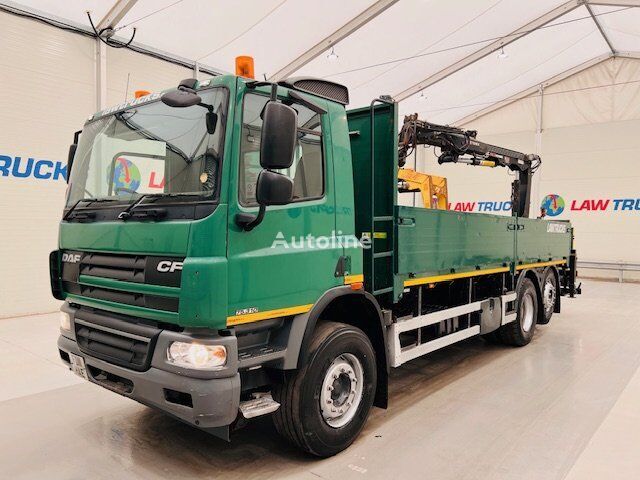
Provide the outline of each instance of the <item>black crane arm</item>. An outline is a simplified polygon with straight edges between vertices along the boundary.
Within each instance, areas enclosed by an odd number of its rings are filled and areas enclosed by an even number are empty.
[[[406,159],[413,151],[417,145],[428,145],[440,148],[438,163],[462,163],[472,165],[490,167],[505,167],[518,173],[518,177],[512,184],[512,212],[514,216],[529,217],[531,183],[532,175],[541,163],[540,156],[533,154],[526,154],[505,148],[478,141],[476,138],[477,132],[473,130],[465,130],[455,127],[435,124],[419,120],[415,114],[406,116],[399,135],[399,145],[398,160],[400,168],[405,165]]]

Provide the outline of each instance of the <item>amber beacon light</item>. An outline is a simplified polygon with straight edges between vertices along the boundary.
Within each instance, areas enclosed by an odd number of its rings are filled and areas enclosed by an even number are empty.
[[[235,58],[236,75],[244,77],[253,79],[255,78],[254,69],[254,61],[252,57],[248,56],[239,56]]]
[[[145,90],[136,90],[134,93],[136,99],[149,95],[152,92]]]

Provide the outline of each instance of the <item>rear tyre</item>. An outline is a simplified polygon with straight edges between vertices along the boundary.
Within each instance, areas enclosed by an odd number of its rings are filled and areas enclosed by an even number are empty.
[[[550,321],[554,312],[558,291],[558,283],[555,275],[553,269],[549,268],[546,272],[542,284],[542,303],[541,308],[543,308],[543,320],[538,322],[541,324],[548,324]]]
[[[516,320],[501,327],[500,332],[500,336],[502,340],[506,345],[517,346],[522,346],[526,345],[532,340],[535,330],[539,305],[537,292],[533,283],[530,279],[524,278],[520,285],[517,296],[517,316]]]
[[[300,449],[320,457],[329,457],[347,448],[360,433],[368,417],[373,401],[377,382],[375,353],[368,338],[361,330],[345,324],[333,322],[322,322],[316,329],[310,345],[308,360],[303,367],[286,375],[284,383],[275,387],[272,392],[274,399],[282,405],[273,415],[275,427],[280,434]]]
[[[497,345],[502,343],[502,341],[499,330],[496,330],[489,333],[481,335],[482,339],[488,343],[491,344]]]

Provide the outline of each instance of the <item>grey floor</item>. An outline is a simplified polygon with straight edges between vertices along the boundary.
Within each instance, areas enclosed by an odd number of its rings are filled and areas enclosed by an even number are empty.
[[[540,327],[531,345],[520,349],[490,346],[476,338],[410,363],[392,373],[390,409],[375,410],[360,438],[348,451],[327,460],[309,458],[280,441],[268,419],[263,419],[234,434],[231,445],[73,376],[59,363],[55,346],[58,328],[57,314],[0,320],[0,478],[120,479],[125,478],[248,478],[357,479],[365,478],[494,479],[640,479],[640,285],[593,282],[584,283],[584,294],[578,299],[564,301],[562,315],[556,315],[549,326]]]

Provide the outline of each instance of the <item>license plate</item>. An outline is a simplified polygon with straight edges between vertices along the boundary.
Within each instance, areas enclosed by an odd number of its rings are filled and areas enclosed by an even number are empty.
[[[71,364],[71,368],[73,372],[88,381],[88,376],[87,374],[85,361],[83,357],[76,355],[72,353],[69,353]]]

